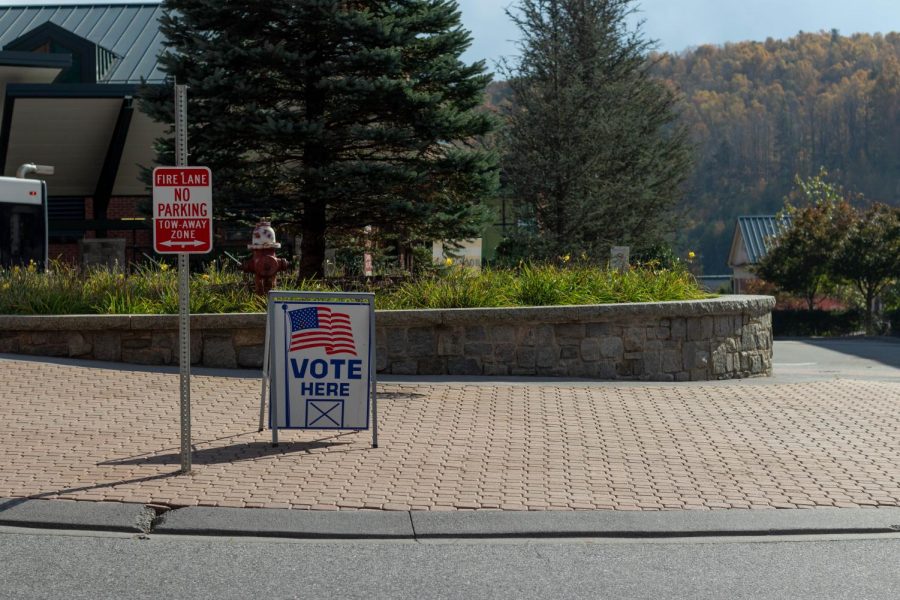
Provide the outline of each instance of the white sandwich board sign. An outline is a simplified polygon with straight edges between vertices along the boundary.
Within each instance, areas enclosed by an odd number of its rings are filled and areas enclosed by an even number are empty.
[[[363,430],[373,429],[373,445],[377,446],[375,391],[376,381],[374,331],[374,294],[358,293],[322,293],[287,291],[271,291],[268,296],[269,357],[268,361],[270,424],[276,444],[278,429]]]

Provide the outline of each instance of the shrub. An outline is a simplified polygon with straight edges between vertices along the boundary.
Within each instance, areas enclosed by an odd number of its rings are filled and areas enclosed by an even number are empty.
[[[480,272],[456,267],[398,284],[389,282],[353,285],[356,291],[374,291],[378,309],[459,308],[564,305],[699,299],[710,296],[699,288],[692,275],[684,270],[641,268],[621,273],[583,265],[567,266],[524,264],[515,269],[486,269]],[[80,270],[66,264],[54,263],[45,274],[34,267],[0,270],[0,314],[174,314],[178,311],[177,272],[166,263],[155,263],[139,267],[131,274],[105,269]],[[229,266],[221,268],[212,265],[191,276],[191,312],[198,313],[259,312],[265,311],[265,299],[252,293],[250,277]],[[280,278],[279,288],[312,291],[340,291],[331,281],[303,280],[288,274]]]

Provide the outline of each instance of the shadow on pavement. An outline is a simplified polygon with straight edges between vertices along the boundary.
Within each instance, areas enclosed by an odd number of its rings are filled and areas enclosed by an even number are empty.
[[[172,472],[116,481],[84,486],[67,488],[30,495],[26,498],[15,499],[0,503],[0,512],[10,509],[28,500],[35,499],[52,498],[64,494],[69,494],[99,489],[110,488],[122,485],[142,483],[174,477],[181,475],[180,470]]]
[[[127,372],[140,372],[170,374],[179,374],[179,365],[142,365],[126,363],[69,358],[0,353],[0,360],[11,360],[97,369],[113,370]],[[221,377],[230,378],[261,379],[261,370],[239,369],[217,369],[192,365],[191,370],[191,375]]]
[[[315,450],[341,446],[350,445],[351,442],[312,441],[308,442],[281,442],[276,448],[269,442],[250,442],[210,448],[195,449],[192,454],[192,460],[194,464],[218,464],[254,460],[265,457],[298,453],[308,453]],[[180,452],[169,453],[119,459],[96,463],[101,466],[144,465],[180,465]]]
[[[900,338],[870,338],[851,338],[831,339],[811,338],[795,339],[790,341],[801,342],[815,347],[878,362],[894,368],[900,368]]]

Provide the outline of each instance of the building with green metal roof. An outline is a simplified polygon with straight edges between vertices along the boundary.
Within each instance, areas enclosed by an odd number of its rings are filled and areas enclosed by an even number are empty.
[[[5,176],[13,176],[22,163],[35,163],[55,166],[55,174],[48,177],[51,256],[62,254],[74,259],[77,239],[106,236],[129,239],[131,259],[150,246],[144,224],[137,217],[136,206],[149,192],[140,177],[141,167],[153,165],[155,141],[166,129],[139,111],[134,100],[140,82],[163,82],[157,58],[164,49],[158,21],[162,11],[160,3],[114,3],[108,4],[33,5],[0,7],[0,93],[3,97],[0,118],[0,162]]]

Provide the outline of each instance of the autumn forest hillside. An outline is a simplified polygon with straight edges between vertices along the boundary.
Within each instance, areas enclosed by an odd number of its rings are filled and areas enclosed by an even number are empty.
[[[774,213],[781,207],[796,175],[811,176],[824,166],[845,188],[862,193],[868,198],[896,205],[900,196],[900,34],[842,36],[836,31],[829,33],[801,33],[791,39],[704,46],[680,53],[656,55],[655,73],[683,93],[683,118],[690,130],[695,147],[695,167],[684,192],[684,219],[675,243],[683,253],[693,249],[701,258],[706,273],[726,272],[726,259],[737,215]],[[502,84],[493,85],[488,100],[496,105],[506,100],[507,92]]]

